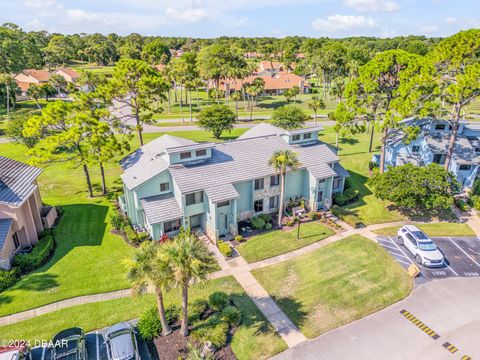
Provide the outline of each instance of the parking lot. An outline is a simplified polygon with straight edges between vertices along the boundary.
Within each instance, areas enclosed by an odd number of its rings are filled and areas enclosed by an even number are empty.
[[[429,268],[416,264],[415,260],[404,246],[398,244],[396,237],[390,236],[379,236],[377,239],[380,245],[386,249],[390,255],[406,269],[414,262],[421,270],[421,274],[416,278],[416,282],[419,283],[435,279],[439,279],[449,277],[476,277],[480,276],[480,240],[475,237],[463,237],[459,238],[445,237],[434,237],[432,239],[445,256],[446,262],[443,267],[435,268]]]
[[[106,349],[104,342],[104,333],[106,329],[104,329],[97,331],[85,334],[85,337],[87,350],[88,360],[108,360]],[[52,360],[52,351],[48,348],[37,347],[32,349],[32,360]],[[148,348],[146,343],[139,339],[137,334],[137,338],[140,356],[142,360],[150,360],[151,358]]]

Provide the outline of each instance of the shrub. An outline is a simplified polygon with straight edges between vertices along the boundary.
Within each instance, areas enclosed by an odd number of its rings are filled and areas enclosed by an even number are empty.
[[[173,304],[171,305],[170,305],[165,309],[166,319],[169,324],[175,323],[180,318],[180,314],[181,310],[180,307],[174,304]]]
[[[53,253],[55,247],[55,243],[53,238],[50,234],[41,239],[34,246],[32,251],[27,254],[20,254],[14,257],[13,265],[19,269],[20,273],[25,274],[34,270],[40,267],[46,263],[50,258]]]
[[[457,208],[464,212],[467,212],[469,210],[469,206],[468,205],[464,200],[460,199],[455,199],[454,201]]]
[[[13,269],[8,271],[0,270],[0,291],[2,291],[15,284],[18,280],[20,276],[20,275],[19,271],[15,268]]]
[[[218,349],[219,349],[226,345],[227,339],[227,334],[229,329],[229,325],[226,321],[222,321],[217,317],[212,317],[196,325],[196,328],[192,330],[191,335],[193,338],[203,343],[209,341]]]
[[[370,171],[379,167],[379,164],[375,162],[371,161],[369,161],[369,165],[368,166]]]
[[[157,308],[154,306],[144,311],[140,317],[138,324],[138,329],[139,335],[143,340],[150,341],[159,336],[162,328]]]
[[[189,305],[189,321],[195,322],[195,321],[199,320],[201,316],[208,308],[208,303],[206,300],[202,299],[196,299],[190,304]]]
[[[219,240],[217,243],[218,248],[222,254],[226,257],[230,257],[232,254],[232,250],[230,246],[226,243],[223,241]]]
[[[209,296],[208,300],[208,304],[211,309],[216,311],[220,311],[228,305],[228,301],[229,299],[227,294],[223,292],[214,292]]]
[[[357,200],[359,193],[359,191],[351,188],[346,188],[343,193],[334,193],[333,196],[333,200],[334,204],[341,206],[348,204]]]
[[[264,227],[266,223],[264,219],[259,216],[256,216],[251,219],[251,224],[254,229],[260,229],[264,228]]]
[[[272,218],[273,217],[269,214],[261,214],[257,216],[259,217],[265,221],[265,223],[267,223],[271,222]]]
[[[232,325],[238,326],[240,323],[241,318],[241,314],[239,310],[234,306],[226,306],[222,311],[221,315],[223,320],[229,324]]]
[[[243,236],[241,235],[236,235],[234,239],[234,240],[238,242],[242,242],[243,240]]]
[[[143,232],[139,233],[138,232],[137,237],[139,242],[143,242],[149,239],[150,237],[149,233],[146,231]]]
[[[312,211],[307,214],[307,215],[310,220],[316,220],[320,217],[318,217],[318,213],[314,211]]]
[[[115,230],[119,231],[124,228],[127,224],[127,222],[124,216],[117,213],[114,213],[110,218],[110,224]]]
[[[480,195],[474,195],[470,197],[469,201],[471,206],[477,210],[480,210]]]
[[[274,226],[270,223],[267,223],[265,226],[265,230],[271,230],[273,227]]]
[[[125,225],[123,229],[126,237],[129,243],[133,244],[137,244],[139,243],[139,239],[136,232],[135,232],[131,226],[127,224],[128,225]]]

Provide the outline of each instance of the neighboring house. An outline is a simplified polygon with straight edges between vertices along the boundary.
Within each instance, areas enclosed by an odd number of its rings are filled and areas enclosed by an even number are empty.
[[[31,84],[40,85],[48,82],[50,78],[50,74],[47,70],[27,69],[15,75],[14,78],[20,90],[20,93],[17,98],[19,100],[23,100],[28,98],[27,91]]]
[[[40,194],[37,182],[37,178],[43,170],[2,156],[0,156],[0,268],[7,269],[11,268],[11,262],[16,253],[23,248],[34,245],[38,240],[38,234],[43,230],[51,226],[56,218],[55,208],[43,208]]]
[[[74,69],[65,67],[66,68],[59,68],[52,72],[52,76],[54,74],[59,75],[63,77],[67,83],[76,83],[76,82],[80,76],[80,74],[75,70]]]
[[[407,144],[404,141],[404,134],[400,129],[396,136],[387,143],[385,155],[385,162],[386,168],[389,166],[398,166],[410,163],[421,166],[433,163],[437,163],[441,165],[445,163],[449,142],[452,130],[450,123],[444,120],[435,120],[428,118],[422,119],[407,119],[402,122],[402,126],[418,126],[420,130],[416,139]],[[462,122],[461,121],[459,128],[457,137],[449,170],[454,173],[464,189],[471,188],[477,176],[478,168],[480,164],[480,127]],[[378,162],[378,154],[374,160]]]
[[[241,91],[243,84],[251,83],[258,77],[262,78],[265,82],[263,95],[281,95],[287,90],[293,88],[294,86],[298,86],[301,94],[310,92],[310,87],[307,81],[302,77],[292,73],[282,72],[265,75],[252,75],[245,79],[226,79],[221,81],[220,84],[221,89],[226,92]]]
[[[343,192],[345,179],[349,174],[339,163],[339,158],[328,146],[318,140],[319,127],[287,131],[268,124],[262,123],[247,131],[236,140],[222,143],[200,143],[168,135],[164,135],[145,145],[121,160],[124,195],[119,198],[120,207],[125,211],[132,224],[143,226],[156,241],[164,234],[174,234],[182,226],[201,229],[212,239],[238,233],[238,222],[251,218],[257,214],[274,212],[278,211],[280,190],[278,173],[267,163],[276,150],[290,149],[298,154],[302,166],[296,171],[287,171],[285,199],[303,197],[307,208],[313,210],[331,207],[333,192]]]

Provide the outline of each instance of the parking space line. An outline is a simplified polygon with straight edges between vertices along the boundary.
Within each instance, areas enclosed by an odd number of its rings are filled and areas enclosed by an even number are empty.
[[[449,237],[448,239],[459,249],[474,263],[479,267],[480,267],[480,264],[475,260],[466,252],[451,238]]]
[[[406,265],[410,265],[411,264],[407,262],[397,258],[395,258],[396,261]]]
[[[384,247],[386,247],[390,249],[397,250],[399,250],[395,247],[390,245],[384,244],[380,244]]]
[[[415,264],[413,262],[407,255],[399,246],[395,241],[392,241],[395,245],[400,251],[409,261],[411,264]]]
[[[432,338],[432,339],[436,340],[441,337],[437,333],[422,322],[413,315],[406,310],[404,309],[400,311],[401,316],[402,315],[413,324],[416,326],[426,334]]]
[[[44,360],[45,357],[46,347],[45,345],[42,350],[42,355],[41,360]]]
[[[451,265],[447,265],[447,267],[455,276],[459,276],[458,275],[450,266]]]
[[[94,332],[96,333],[96,352],[97,360],[100,360],[100,355],[99,340],[99,336],[98,331]]]

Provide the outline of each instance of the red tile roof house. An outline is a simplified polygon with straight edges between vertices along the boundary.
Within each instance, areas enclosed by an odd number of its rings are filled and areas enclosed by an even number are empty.
[[[62,76],[68,83],[75,83],[81,75],[75,70],[74,69],[65,67],[66,68],[59,68],[52,72],[52,75],[55,74]]]
[[[20,94],[17,95],[17,100],[24,100],[28,99],[27,91],[31,83],[32,84],[40,85],[49,81],[51,74],[47,70],[27,69],[19,73],[14,76],[14,79],[20,89]]]
[[[10,269],[12,261],[17,252],[23,248],[34,245],[38,240],[38,234],[43,230],[52,226],[57,216],[55,207],[43,207],[42,201],[39,190],[37,179],[43,170],[2,156],[0,156],[0,268],[5,269]]]

